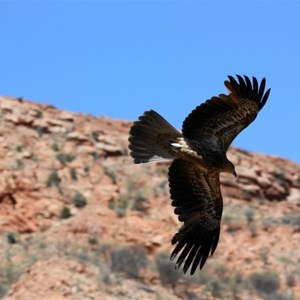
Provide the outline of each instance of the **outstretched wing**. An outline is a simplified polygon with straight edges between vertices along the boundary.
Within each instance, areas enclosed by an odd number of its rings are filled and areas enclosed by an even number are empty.
[[[184,273],[191,267],[191,274],[193,274],[198,267],[202,268],[206,261],[209,253],[213,254],[218,244],[220,232],[220,222],[222,214],[223,204],[222,198],[220,190],[219,173],[205,175],[195,164],[181,159],[175,159],[172,163],[169,169],[169,182],[172,205],[175,206],[175,214],[179,215],[178,219],[184,223],[177,233],[173,236],[172,244],[177,244],[171,255],[172,260],[178,255],[176,267],[178,268],[184,263],[183,269]]]
[[[234,138],[256,118],[257,114],[264,106],[269,96],[270,90],[269,88],[265,93],[265,87],[266,81],[264,77],[259,85],[257,80],[254,76],[251,82],[247,76],[242,77],[237,75],[238,81],[228,75],[229,81],[223,82],[229,91],[228,95],[221,94],[208,100],[194,109],[184,121],[182,130],[183,135],[193,140],[199,140],[203,138],[217,140],[219,144],[226,151]]]

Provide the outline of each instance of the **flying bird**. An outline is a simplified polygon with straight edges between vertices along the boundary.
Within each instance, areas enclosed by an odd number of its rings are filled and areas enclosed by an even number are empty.
[[[177,257],[176,269],[183,265],[184,274],[190,269],[190,274],[194,274],[197,268],[202,269],[209,255],[214,253],[218,244],[220,233],[220,227],[223,208],[223,201],[220,186],[219,173],[224,172],[237,175],[233,163],[228,160],[226,153],[234,138],[255,119],[259,111],[263,108],[270,94],[270,88],[265,92],[266,81],[264,77],[259,84],[256,78],[252,76],[252,81],[246,76],[236,75],[237,79],[231,76],[224,83],[229,93],[213,97],[195,108],[184,121],[181,132],[176,129],[154,110],[147,111],[134,122],[129,132],[129,149],[135,163],[146,163],[152,161],[173,160],[168,171],[170,194],[175,213],[183,224],[173,238],[171,242],[175,247],[171,255],[171,261]]]

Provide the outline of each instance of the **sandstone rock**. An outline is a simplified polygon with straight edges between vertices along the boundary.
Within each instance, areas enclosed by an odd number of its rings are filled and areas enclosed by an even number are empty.
[[[287,202],[297,205],[300,205],[300,188],[294,188],[292,187],[289,192],[289,194],[286,200],[287,200]]]
[[[253,169],[248,168],[240,166],[236,168],[236,171],[238,175],[238,182],[245,183],[245,184],[250,183],[257,183],[257,176],[258,178],[256,171]]]
[[[97,142],[96,145],[97,149],[101,150],[109,155],[114,156],[118,156],[122,155],[122,148],[120,146],[116,145],[110,145],[105,143]]]
[[[58,117],[61,121],[62,120],[70,122],[73,122],[74,120],[74,114],[70,113],[71,112],[60,111]]]
[[[89,141],[89,138],[83,134],[79,132],[74,131],[67,134],[67,139],[76,141],[81,142]]]
[[[272,178],[273,179],[269,174],[263,173],[261,174],[257,177],[257,179],[258,183],[261,188],[266,188],[270,186],[272,182]]]
[[[4,299],[13,300],[68,299],[72,300],[99,299],[183,299],[183,289],[187,289],[187,296],[200,295],[205,299],[214,299],[203,281],[191,284],[192,279],[179,275],[182,285],[176,285],[181,295],[176,295],[176,288],[162,286],[155,261],[158,252],[164,251],[168,257],[172,250],[171,239],[181,224],[174,212],[169,195],[167,177],[168,163],[133,165],[127,151],[130,122],[62,112],[55,108],[32,102],[2,97],[0,109],[0,174],[0,254],[3,272],[14,270],[24,273],[11,287]],[[219,246],[202,271],[205,275],[220,279],[225,299],[232,299],[232,294],[223,283],[232,282],[232,276],[238,269],[245,282],[251,273],[267,269],[281,275],[280,291],[300,297],[299,286],[291,287],[286,286],[286,275],[298,273],[300,257],[298,249],[300,235],[298,226],[300,211],[300,170],[299,165],[280,158],[257,154],[231,147],[228,156],[237,166],[238,178],[224,174],[221,179],[224,210]],[[115,246],[136,245],[145,249],[149,266],[137,281],[124,276],[110,270],[111,254]],[[238,292],[236,299],[255,299],[255,293]],[[79,194],[87,200],[80,208],[73,197]],[[14,244],[8,244],[7,235],[12,232],[19,240]],[[140,201],[145,201],[147,210],[136,210]],[[61,214],[65,207],[71,212],[70,216]],[[287,258],[292,257],[292,263],[287,263]],[[37,128],[42,128],[43,132],[37,132]],[[174,262],[170,262],[170,267],[174,267]],[[222,277],[217,276],[221,269]]]

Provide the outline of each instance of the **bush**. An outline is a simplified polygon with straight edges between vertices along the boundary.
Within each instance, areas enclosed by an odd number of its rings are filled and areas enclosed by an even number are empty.
[[[47,187],[50,187],[55,186],[60,194],[63,194],[63,191],[60,185],[61,181],[61,180],[56,170],[53,170],[49,175],[46,183]]]
[[[288,287],[292,287],[296,286],[296,278],[294,274],[288,274],[286,277],[286,283]]]
[[[223,217],[223,223],[229,225],[231,225],[236,219],[236,214],[229,210],[229,209],[225,209],[227,210],[224,210]]]
[[[92,152],[91,154],[92,158],[94,161],[98,161],[100,158],[100,154],[96,152]]]
[[[100,133],[96,131],[93,131],[92,133],[92,137],[94,141],[99,142],[99,135]]]
[[[53,151],[58,152],[60,150],[59,145],[55,142],[54,142],[51,147]]]
[[[125,194],[121,194],[120,197],[120,201],[117,202],[115,199],[116,198],[111,198],[108,203],[109,208],[115,211],[118,217],[124,217],[126,214],[128,209],[129,203],[128,199]]]
[[[36,126],[35,129],[38,135],[38,137],[42,138],[40,137],[42,137],[45,132],[46,134],[46,131],[44,127],[40,126]]]
[[[22,152],[23,150],[23,145],[17,145],[16,148],[17,153],[18,152]]]
[[[85,165],[83,171],[84,169],[84,171],[87,175],[90,171],[90,167],[87,165]]]
[[[160,277],[162,284],[167,285],[171,285],[174,289],[176,285],[176,284],[180,277],[180,274],[178,270],[176,270],[174,265],[170,260],[170,255],[164,252],[159,252],[156,256],[155,258],[157,267]]]
[[[43,116],[43,112],[42,111],[38,109],[34,109],[35,111],[35,117],[38,118],[42,118]]]
[[[75,155],[70,153],[60,153],[56,155],[56,158],[61,162],[59,163],[64,164],[68,162],[72,162],[75,158]]]
[[[251,235],[251,237],[256,237],[258,234],[257,226],[256,223],[252,222],[249,224],[249,228]]]
[[[81,208],[87,205],[87,201],[85,197],[79,192],[76,192],[76,193],[73,198],[72,201],[75,207],[80,208]]]
[[[282,222],[285,224],[289,225],[295,229],[296,231],[300,231],[300,214],[296,214],[292,215],[287,215],[282,217]]]
[[[238,272],[235,273],[230,275],[227,279],[226,287],[229,287],[231,291],[232,295],[234,299],[237,299],[238,297],[239,292],[243,289],[243,278],[242,273],[238,271]]]
[[[140,270],[146,268],[148,262],[147,253],[143,247],[135,246],[125,246],[118,249],[111,254],[111,268],[113,272],[120,272],[124,273],[130,277],[135,278],[139,278]]]
[[[113,184],[117,184],[117,174],[118,172],[113,168],[109,166],[104,166],[104,171],[106,175],[110,178]]]
[[[268,265],[269,261],[269,249],[265,247],[263,249],[262,247],[259,251],[259,255],[264,264],[264,265]]]
[[[252,287],[256,290],[261,293],[269,294],[274,293],[279,289],[280,285],[280,281],[279,277],[277,273],[273,273],[266,271],[264,272],[251,274],[249,278],[249,281]]]
[[[250,208],[247,209],[245,213],[246,219],[248,223],[249,223],[253,222],[255,213],[255,210],[254,209],[250,207]]]
[[[23,169],[24,167],[24,161],[21,159],[17,159],[16,162],[16,167],[19,169]]]
[[[98,240],[95,238],[89,238],[89,240],[88,241],[90,245],[94,245],[98,244]]]
[[[47,187],[50,187],[54,185],[54,186],[59,187],[60,185],[61,180],[56,170],[53,170],[49,175],[47,181]]]
[[[75,168],[70,168],[69,173],[70,171],[70,176],[73,181],[77,181],[78,177],[77,179],[77,172]]]
[[[134,196],[134,201],[132,206],[132,210],[136,210],[142,212],[146,212],[148,209],[148,198],[139,190],[137,190]]]
[[[72,216],[71,212],[69,208],[65,206],[64,208],[63,206],[63,208],[60,215],[61,219],[67,219],[71,217]]]
[[[207,288],[210,292],[211,291],[212,296],[218,298],[224,298],[222,297],[223,287],[220,281],[221,280],[215,279],[211,281],[207,284]]]
[[[18,237],[17,233],[13,232],[9,232],[7,235],[7,242],[10,244],[16,244],[18,241]]]
[[[277,293],[273,293],[268,295],[264,295],[263,300],[292,300],[295,298],[292,295],[280,293],[276,292]]]

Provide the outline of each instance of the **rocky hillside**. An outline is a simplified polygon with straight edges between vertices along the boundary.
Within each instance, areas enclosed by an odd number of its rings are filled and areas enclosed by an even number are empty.
[[[134,165],[127,153],[129,122],[65,112],[52,107],[19,99],[0,97],[0,229],[0,297],[7,300],[32,300],[139,299],[300,299],[300,166],[284,159],[249,152],[234,148],[230,149],[230,159],[237,165],[238,179],[222,175],[222,187],[224,202],[223,224],[219,246],[202,271],[190,276],[174,270],[174,263],[169,261],[171,248],[170,240],[179,225],[170,203],[167,178],[168,164]]]

